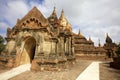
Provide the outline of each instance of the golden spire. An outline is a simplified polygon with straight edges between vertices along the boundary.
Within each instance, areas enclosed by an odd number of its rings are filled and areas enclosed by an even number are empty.
[[[54,9],[52,15],[56,15],[56,7],[54,5]]]
[[[78,35],[81,36],[82,36],[82,32],[81,34],[80,30],[79,28]]]
[[[63,9],[62,8],[60,19],[61,19],[65,18]]]
[[[50,21],[54,22],[58,22],[58,20],[56,12],[56,8],[55,5],[52,13],[48,18],[49,21],[52,22]]]

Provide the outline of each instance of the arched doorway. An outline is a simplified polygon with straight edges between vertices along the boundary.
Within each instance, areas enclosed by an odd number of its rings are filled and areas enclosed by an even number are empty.
[[[34,58],[36,46],[36,41],[33,37],[30,37],[26,38],[23,42],[23,49],[21,53],[20,54],[20,65],[25,64],[32,63],[32,61]]]

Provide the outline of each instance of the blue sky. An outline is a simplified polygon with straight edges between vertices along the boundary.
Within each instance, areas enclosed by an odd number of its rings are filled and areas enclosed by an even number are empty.
[[[88,39],[89,37],[90,36],[95,43],[96,46],[98,43],[98,39],[100,39],[102,44],[103,45],[105,41],[106,33],[108,33],[113,40],[113,41],[117,43],[120,42],[120,5],[120,0],[0,0],[0,35],[6,36],[6,30],[9,26],[11,29],[15,25],[18,18],[20,19],[31,9],[32,9],[33,6],[36,6],[43,14],[46,18],[49,17],[52,11],[54,6],[56,6],[57,15],[59,18],[62,9],[63,9],[66,17],[71,24],[72,24],[73,32],[78,33],[79,28],[80,30],[84,36]]]

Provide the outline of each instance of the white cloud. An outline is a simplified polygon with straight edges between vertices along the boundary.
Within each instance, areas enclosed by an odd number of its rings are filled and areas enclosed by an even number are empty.
[[[5,29],[9,27],[9,25],[8,25],[4,22],[0,22],[0,27],[1,29]]]
[[[109,33],[111,38],[114,40],[112,41],[120,42],[119,33],[120,35],[120,13],[120,0],[74,0],[44,0],[42,4],[39,3],[34,1],[29,1],[29,3],[26,3],[25,0],[13,0],[11,1],[6,1],[6,4],[0,4],[0,8],[2,12],[0,14],[0,18],[1,16],[0,22],[5,19],[5,20],[9,21],[6,24],[12,27],[15,25],[17,18],[22,18],[33,6],[37,6],[46,18],[47,17],[51,14],[54,6],[56,6],[56,10],[59,18],[62,9],[64,9],[64,11],[65,15],[70,22],[73,26],[73,31],[77,33],[79,29],[79,27],[84,36],[88,38],[90,35],[91,37],[97,46],[98,40],[98,38],[101,39],[102,44],[104,43],[106,35],[106,33]],[[1,28],[1,24],[0,26]]]
[[[5,38],[6,34],[6,31],[9,26],[10,25],[8,25],[4,22],[0,22],[0,35],[4,36]]]
[[[26,15],[24,14],[28,12],[28,8],[26,4],[22,1],[11,1],[7,4],[6,9],[5,15],[4,13],[3,15],[6,20],[7,19],[12,26],[12,28],[15,24],[18,17],[19,18],[23,17],[23,15]]]

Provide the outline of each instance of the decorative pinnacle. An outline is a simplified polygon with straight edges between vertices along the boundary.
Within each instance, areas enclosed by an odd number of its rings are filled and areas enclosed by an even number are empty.
[[[63,9],[62,9],[60,18],[58,19],[64,19],[65,18]]]
[[[80,28],[78,34],[80,36],[82,36],[82,34],[80,30]]]
[[[100,39],[98,39],[98,43],[99,41],[98,46],[101,47]]]
[[[56,7],[54,5],[54,10],[56,10]]]
[[[52,15],[56,15],[56,7],[54,5],[54,9]]]
[[[61,17],[64,17],[64,10],[62,9],[61,13]]]
[[[108,36],[108,33],[105,34]]]
[[[80,34],[80,27],[79,30],[78,34]]]
[[[89,41],[91,41],[91,37],[89,35]]]
[[[62,8],[62,14],[64,14],[64,10]]]

